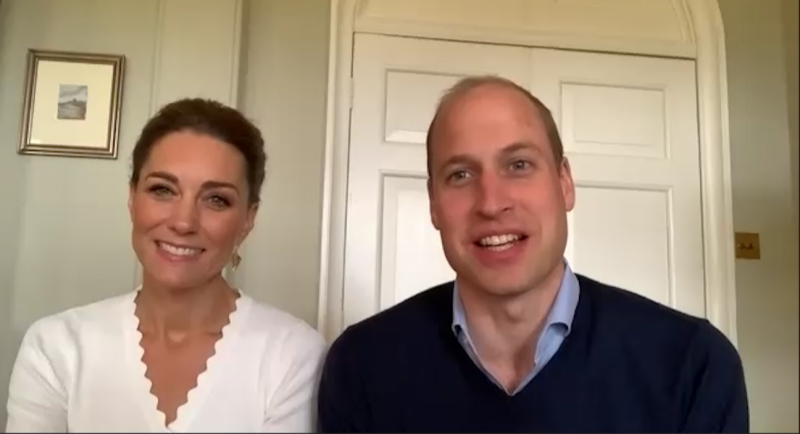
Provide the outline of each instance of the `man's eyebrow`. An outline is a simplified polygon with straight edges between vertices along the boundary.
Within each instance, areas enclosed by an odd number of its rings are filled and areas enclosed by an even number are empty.
[[[527,151],[532,152],[538,155],[544,154],[540,147],[535,144],[531,141],[518,141],[510,144],[501,149],[500,154],[503,156],[507,156],[522,151]],[[456,165],[469,165],[476,164],[477,160],[473,157],[467,154],[456,154],[451,156],[438,167],[443,168],[447,168]]]
[[[475,158],[465,154],[457,154],[449,157],[440,167],[447,167],[460,164],[470,164],[476,162]]]
[[[501,151],[504,154],[511,154],[523,150],[528,150],[537,153],[541,154],[542,152],[539,146],[536,146],[533,142],[527,141],[518,141],[520,142],[515,142],[503,148]]]

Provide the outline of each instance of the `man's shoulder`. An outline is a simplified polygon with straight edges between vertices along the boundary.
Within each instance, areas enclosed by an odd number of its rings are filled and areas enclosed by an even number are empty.
[[[635,408],[660,408],[662,413],[653,415],[653,420],[662,419],[660,431],[685,432],[742,432],[747,430],[747,396],[741,359],[732,342],[704,316],[683,312],[631,290],[603,283],[584,276],[578,276],[580,287],[580,300],[572,335],[588,345],[578,346],[589,351],[589,359],[594,361],[592,367],[584,364],[583,368],[592,375],[606,377],[605,390],[619,397],[620,404],[636,414]]]
[[[706,318],[687,313],[655,301],[638,293],[583,276],[578,275],[582,293],[586,293],[590,302],[595,327],[612,332],[623,342],[627,341],[640,348],[659,348],[676,356],[681,353],[687,357],[694,357],[713,354],[717,357],[733,358],[734,364],[738,358],[738,354],[730,340]]]
[[[391,346],[397,348],[404,347],[405,343],[414,344],[419,343],[420,334],[428,332],[452,320],[451,310],[453,282],[447,282],[426,289],[378,313],[347,327],[333,343],[331,351],[340,348],[348,352],[358,352],[362,348],[369,348],[371,353],[377,353],[380,347]]]
[[[671,328],[678,327],[688,332],[702,326],[707,321],[703,318],[686,313],[656,301],[632,290],[609,284],[579,274],[577,276],[582,293],[586,294],[592,305],[592,312],[602,318],[612,318],[621,325],[627,327],[638,325],[646,325],[651,327],[660,325]]]

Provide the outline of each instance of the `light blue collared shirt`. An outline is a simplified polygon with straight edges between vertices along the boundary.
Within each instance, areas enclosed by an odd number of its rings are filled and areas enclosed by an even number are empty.
[[[548,315],[539,337],[535,354],[534,367],[510,395],[514,395],[523,389],[541,370],[550,360],[560,347],[565,338],[569,335],[579,298],[580,290],[578,280],[565,260],[565,269],[560,286],[553,305]],[[452,328],[459,341],[472,360],[485,375],[500,388],[505,390],[483,365],[478,358],[469,334],[465,313],[459,295],[456,283],[453,290],[453,319]]]

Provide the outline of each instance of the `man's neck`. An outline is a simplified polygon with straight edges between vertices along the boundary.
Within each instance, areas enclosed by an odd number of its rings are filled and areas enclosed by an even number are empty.
[[[199,287],[183,289],[165,288],[145,276],[142,288],[136,299],[136,314],[139,319],[141,331],[163,338],[174,339],[175,336],[185,336],[197,333],[216,333],[227,323],[230,312],[235,308],[236,294],[221,276],[210,281]]]
[[[563,261],[540,285],[513,297],[497,297],[479,289],[471,287],[469,283],[459,281],[459,295],[465,314],[471,340],[483,363],[490,365],[501,366],[521,372],[526,372],[533,368],[536,347],[541,330],[557,296],[565,268]]]

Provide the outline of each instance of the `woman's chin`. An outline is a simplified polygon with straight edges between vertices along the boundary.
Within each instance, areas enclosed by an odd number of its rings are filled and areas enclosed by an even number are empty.
[[[157,286],[165,289],[176,290],[185,290],[200,287],[207,284],[217,278],[221,278],[221,272],[210,273],[206,270],[202,270],[203,272],[192,270],[166,270],[162,269],[160,270],[144,274],[150,278],[145,280],[146,284]]]

